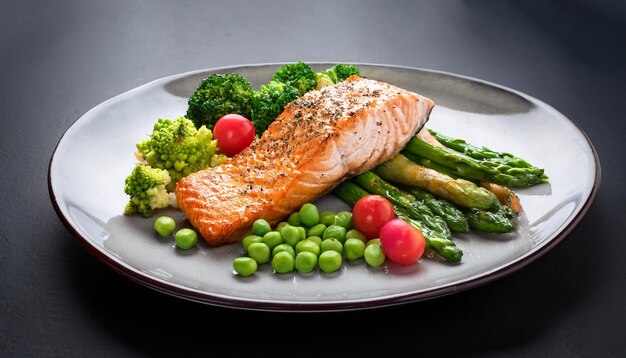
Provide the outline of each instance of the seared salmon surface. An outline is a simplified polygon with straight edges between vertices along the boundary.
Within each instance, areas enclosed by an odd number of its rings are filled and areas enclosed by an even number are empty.
[[[341,83],[308,93],[286,106],[283,113],[272,123],[266,131],[247,148],[224,164],[194,173],[178,181],[176,191],[178,207],[185,213],[191,223],[211,246],[240,240],[256,219],[264,218],[273,226],[307,202],[312,202],[331,191],[344,180],[368,170],[389,159],[401,150],[407,143],[425,124],[434,105],[430,99],[383,82],[354,76]]]

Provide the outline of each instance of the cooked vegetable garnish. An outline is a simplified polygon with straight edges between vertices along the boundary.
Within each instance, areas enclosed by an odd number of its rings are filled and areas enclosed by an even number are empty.
[[[360,76],[360,72],[358,68],[354,65],[342,64],[338,64],[326,70],[321,72],[315,73],[316,81],[316,89],[320,89],[343,81],[349,77],[353,75]]]
[[[214,166],[226,160],[225,156],[215,155],[217,144],[213,139],[212,132],[203,125],[198,130],[189,119],[182,117],[175,120],[165,119],[160,119],[154,124],[153,131],[149,138],[135,145],[143,158],[153,168],[168,170],[171,180],[167,185],[167,190],[172,192],[178,180],[192,173],[210,166]]]
[[[310,203],[305,203],[301,208],[299,212],[299,217],[301,223],[308,227],[312,227],[319,223],[319,213],[317,208],[314,204]]]
[[[259,236],[262,236],[271,231],[271,227],[269,223],[266,220],[262,219],[257,219],[253,224],[252,229],[252,233]]]
[[[489,190],[494,193],[502,205],[504,205],[510,208],[517,213],[521,213],[522,209],[521,203],[519,198],[514,191],[509,188],[505,186],[485,181],[480,181],[479,185]]]
[[[249,257],[253,258],[258,264],[262,264],[266,263],[270,261],[271,251],[269,247],[265,243],[259,242],[253,242],[248,247],[248,253]]]
[[[344,255],[347,260],[356,260],[364,256],[367,239],[364,234],[355,229],[347,231],[346,227],[336,224],[328,225],[318,223],[312,226],[307,230],[303,225],[318,222],[320,214],[314,204],[306,203],[297,211],[290,215],[291,222],[281,222],[273,230],[265,219],[257,219],[252,226],[252,234],[244,237],[242,241],[243,252],[257,264],[271,263],[275,273],[283,273],[295,271],[306,273],[313,271],[318,265],[318,258],[323,252],[331,250],[339,254],[339,261],[333,253],[321,260],[320,270],[327,272],[336,271],[342,265]],[[351,227],[352,215],[351,211],[344,211],[337,213],[326,211],[321,213],[327,216],[326,222],[336,222]],[[381,255],[372,251],[370,259],[374,259],[373,263],[380,265]],[[249,264],[240,257],[234,260],[233,265],[245,266]],[[249,273],[245,269],[234,269],[237,274],[243,275]],[[384,253],[381,258],[384,262]],[[299,219],[306,218],[303,222]],[[264,233],[262,237],[257,235]],[[291,260],[285,256],[291,256]]]
[[[334,82],[337,83],[345,80],[349,77],[353,75],[360,76],[360,72],[357,66],[353,65],[345,64],[338,64],[325,71]]]
[[[193,248],[197,244],[198,238],[198,234],[194,230],[187,228],[183,228],[176,232],[175,237],[175,243],[177,247],[181,249],[186,250]]]
[[[429,228],[423,222],[414,219],[400,207],[395,207],[396,213],[398,217],[404,220],[419,230],[426,240],[427,247],[433,250],[438,255],[449,262],[458,262],[462,259],[463,251],[455,245],[452,240]]]
[[[408,193],[402,191],[372,172],[368,171],[351,179],[371,194],[375,194],[383,196],[394,204],[401,207],[414,218],[422,222],[428,227],[441,234],[445,237],[451,239],[451,233],[445,221],[439,216],[434,214],[422,201],[418,201],[415,197]]]
[[[416,199],[420,200],[435,214],[441,217],[446,223],[452,232],[458,232],[465,233],[469,231],[469,226],[466,218],[463,212],[447,200],[438,198],[425,190],[417,187],[406,187],[406,191],[413,195]]]
[[[234,260],[233,265],[234,270],[241,276],[249,276],[255,273],[257,269],[257,262],[253,259],[249,257],[239,257]]]
[[[341,254],[336,251],[332,250],[328,250],[320,254],[318,259],[318,263],[320,268],[323,272],[330,273],[337,271],[341,267],[343,260]]]
[[[471,144],[460,138],[455,138],[449,137],[429,129],[429,132],[441,143],[447,147],[462,153],[475,159],[487,161],[495,164],[499,164],[513,168],[528,168],[531,172],[534,171],[541,172],[541,180],[538,182],[547,182],[548,178],[543,171],[521,158],[509,153],[494,151],[484,146],[478,147]]]
[[[343,254],[343,245],[340,241],[335,238],[330,238],[323,240],[321,244],[320,243],[321,252],[332,250],[336,251],[341,254]]]
[[[365,247],[365,243],[358,239],[354,238],[350,238],[345,240],[344,247],[345,255],[348,260],[353,261],[362,258],[364,254]]]
[[[345,236],[347,232],[347,231],[344,227],[337,225],[331,225],[326,228],[326,229],[323,234],[322,238],[325,239],[331,238],[335,238],[344,244],[345,240]]]
[[[368,265],[374,267],[378,267],[384,263],[386,257],[380,243],[374,243],[366,245],[364,252],[364,258]],[[372,241],[374,240],[370,240],[370,242]]]
[[[295,268],[298,272],[303,273],[308,273],[312,271],[316,268],[318,260],[318,256],[308,251],[304,251],[297,254],[295,260]]]
[[[166,237],[172,234],[176,226],[175,220],[168,216],[161,216],[155,220],[153,224],[153,227],[158,234],[163,237]]]
[[[303,62],[298,62],[296,63],[287,64],[279,68],[272,78],[273,81],[281,82],[294,87],[298,90],[299,94],[302,95],[316,87],[316,80],[315,73],[309,65]]]
[[[494,183],[512,187],[527,186],[545,182],[547,178],[544,174],[544,170],[533,166],[527,166],[517,167],[511,165],[524,165],[528,163],[513,156],[507,158],[516,160],[508,161],[504,155],[491,158],[485,158],[477,159],[468,155],[445,148],[437,147],[414,136],[404,149],[404,151],[429,160],[434,163],[444,167],[456,176],[470,180],[487,180]],[[479,151],[470,152],[478,157]]]
[[[452,262],[457,262],[461,260],[463,253],[452,241],[452,240],[433,230],[428,228],[423,222],[414,219],[401,206],[394,206],[394,210],[396,215],[421,231],[426,240],[426,245],[447,261]],[[362,198],[370,195],[367,191],[350,181],[341,184],[332,192],[348,204],[353,206]]]
[[[250,83],[246,81],[244,77],[238,74],[213,74],[201,82],[199,86],[192,95],[188,102],[188,109],[186,115],[195,125],[197,129],[204,125],[209,129],[213,129],[216,122],[223,116],[227,114],[234,113],[239,114],[247,118],[251,118],[252,110],[252,100],[254,91]]]
[[[166,207],[175,203],[174,198],[167,192],[166,188],[171,182],[171,178],[168,171],[140,164],[135,166],[132,172],[125,180],[124,192],[131,197],[125,208],[124,213],[128,215],[137,213],[149,218],[154,210]]]
[[[422,188],[440,197],[448,200],[458,205],[465,207],[487,209],[493,207],[499,203],[495,195],[486,189],[479,187],[472,182],[462,179],[455,179],[438,171],[415,163],[402,154],[398,154],[397,156],[377,167],[375,171],[379,175],[386,180],[399,184],[417,186]]]
[[[323,211],[319,213],[320,218],[319,220],[320,224],[323,224],[327,226],[333,225],[335,223],[335,219],[336,213],[332,211]]]
[[[267,84],[261,86],[259,91],[254,93],[251,120],[255,126],[256,132],[260,134],[265,131],[274,120],[283,112],[285,105],[300,97],[299,90],[288,84],[277,81],[272,81]]]
[[[288,273],[293,271],[295,264],[294,257],[289,253],[285,251],[281,251],[276,254],[272,259],[271,263],[273,268],[275,272],[280,273]]]
[[[470,227],[479,231],[497,233],[504,233],[513,231],[515,229],[515,225],[511,219],[512,219],[511,211],[505,206],[499,206],[494,210],[468,209],[466,214]]]

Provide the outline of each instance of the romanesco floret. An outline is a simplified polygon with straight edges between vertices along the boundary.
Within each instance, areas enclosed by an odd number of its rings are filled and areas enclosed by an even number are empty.
[[[175,198],[172,193],[168,193],[166,186],[171,183],[171,178],[167,170],[153,168],[147,165],[138,164],[126,179],[124,190],[126,194],[131,197],[125,208],[125,214],[133,214],[137,213],[147,217],[151,216],[154,210],[167,207],[171,205],[175,206]]]
[[[284,65],[276,71],[272,78],[272,80],[284,83],[294,87],[299,91],[300,95],[302,95],[316,87],[316,82],[315,73],[309,65],[303,62],[293,63]]]
[[[284,83],[276,81],[270,81],[269,83],[262,85],[259,91],[254,93],[252,118],[250,118],[258,134],[264,132],[267,128],[284,110],[285,105],[301,96],[297,89]]]
[[[246,81],[244,77],[238,74],[213,74],[206,78],[194,92],[188,101],[188,106],[186,117],[194,122],[197,129],[204,125],[209,129],[213,129],[216,122],[224,115],[234,113],[250,118],[252,107],[252,97],[254,91],[251,84]]]
[[[316,78],[316,89],[319,90],[325,87],[331,86],[335,84],[335,83],[329,75],[325,72],[319,72],[315,74]]]
[[[204,126],[197,129],[192,121],[182,116],[176,120],[164,119],[158,119],[149,138],[136,144],[138,150],[150,167],[167,170],[171,178],[171,182],[166,185],[166,189],[171,192],[175,189],[176,182],[182,178],[192,173],[223,162],[223,156],[218,156],[214,158],[217,146],[211,131]]]

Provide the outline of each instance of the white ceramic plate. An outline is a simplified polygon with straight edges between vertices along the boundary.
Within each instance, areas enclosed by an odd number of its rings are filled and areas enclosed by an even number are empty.
[[[460,264],[450,264],[428,257],[411,266],[400,266],[389,263],[373,270],[362,261],[348,262],[336,273],[273,274],[269,265],[263,265],[255,275],[245,278],[233,274],[232,262],[242,251],[236,244],[216,248],[200,243],[197,248],[185,252],[175,249],[172,240],[159,238],[151,228],[153,219],[122,215],[127,198],[123,191],[124,180],[133,167],[135,143],[148,136],[157,118],[174,118],[184,115],[189,97],[202,79],[213,73],[240,73],[256,87],[268,81],[280,64],[242,66],[192,72],[160,79],[115,97],[97,106],[78,119],[60,139],[49,166],[49,191],[57,213],[72,235],[97,257],[125,276],[160,291],[200,302],[232,307],[265,310],[317,311],[368,308],[432,298],[452,293],[494,280],[526,265],[556,245],[581,219],[593,199],[600,177],[597,156],[587,137],[571,122],[553,108],[536,99],[513,90],[479,80],[440,72],[401,67],[361,64],[362,75],[394,84],[432,98],[437,104],[426,127],[494,149],[513,153],[546,170],[550,183],[516,190],[525,209],[515,232],[507,235],[492,235],[476,233],[455,236],[455,242],[465,252]],[[317,202],[321,210],[344,210],[349,207],[330,194]],[[174,210],[165,210],[182,225],[188,225],[182,214]],[[316,70],[328,68],[331,64],[313,64]]]

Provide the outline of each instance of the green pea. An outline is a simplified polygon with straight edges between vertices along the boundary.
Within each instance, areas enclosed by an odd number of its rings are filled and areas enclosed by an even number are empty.
[[[341,242],[335,238],[330,238],[323,240],[320,246],[321,250],[321,252],[326,252],[324,251],[333,250],[338,252],[343,255],[343,246]]]
[[[257,269],[257,262],[253,258],[249,257],[237,257],[233,262],[233,267],[237,274],[244,277],[249,276],[255,273]]]
[[[305,251],[311,252],[317,256],[320,254],[320,246],[315,242],[309,239],[307,239],[297,243],[295,248],[296,254]]]
[[[258,243],[251,243],[248,248],[248,255],[258,263],[256,264],[263,264],[269,262],[270,258],[270,249],[263,241]]]
[[[288,245],[294,246],[298,243],[297,242],[301,240],[301,236],[299,231],[297,227],[291,226],[290,225],[284,227],[281,232],[282,237],[285,243],[290,244]]]
[[[285,251],[281,251],[274,256],[271,263],[274,270],[278,273],[286,273],[294,271],[294,257],[289,253]]]
[[[345,254],[347,259],[353,261],[362,258],[364,254],[365,247],[365,243],[359,239],[352,238],[345,240],[344,246]]]
[[[271,231],[271,227],[269,223],[264,219],[258,219],[253,223],[252,228],[252,232],[253,234],[258,236],[262,236]]]
[[[175,220],[170,217],[166,216],[159,216],[154,222],[153,226],[156,232],[162,237],[166,237],[172,234],[176,226]]]
[[[257,235],[247,235],[242,241],[242,246],[245,252],[246,251],[247,253],[247,250],[250,244],[254,242],[262,242],[262,237]]]
[[[326,225],[322,224],[319,224],[315,225],[308,230],[308,236],[315,236],[322,237],[324,232],[326,228]]]
[[[280,244],[273,249],[272,252],[272,256],[276,256],[279,252],[286,252],[290,253],[294,258],[295,256],[295,252],[293,247],[286,243],[282,243],[284,244]]]
[[[317,265],[318,259],[316,255],[312,253],[307,251],[299,252],[295,259],[295,268],[298,272],[303,273],[307,273],[313,271]]]
[[[376,244],[382,246],[381,242],[379,238],[374,238],[376,239],[371,239],[367,241],[366,246],[373,245],[371,244]]]
[[[337,239],[341,242],[343,243],[345,240],[346,230],[344,227],[337,225],[330,225],[325,230],[323,235],[323,239],[325,239],[333,237]]]
[[[308,232],[306,228],[302,226],[298,226],[297,228],[300,234],[300,239],[303,240],[307,238],[308,234]]]
[[[350,229],[346,234],[346,240],[352,238],[358,239],[364,242],[365,243],[367,243],[367,238],[364,234],[360,232],[355,229]]]
[[[193,229],[183,228],[176,232],[175,237],[175,243],[178,248],[185,250],[193,248],[197,243],[198,239],[198,235]]]
[[[300,215],[298,212],[294,212],[289,216],[288,221],[289,225],[294,226],[300,226],[301,224],[300,219]]]
[[[301,223],[308,227],[311,227],[319,223],[319,213],[317,208],[314,204],[308,203],[302,206],[299,212],[300,220]]]
[[[364,258],[368,265],[373,267],[377,267],[381,265],[385,262],[385,255],[381,245],[373,243],[375,244],[368,244],[364,251]]]
[[[323,241],[320,237],[316,236],[312,236],[306,239],[314,242],[319,246],[320,244],[321,246],[322,241]]]
[[[329,273],[337,271],[341,267],[342,263],[342,255],[337,252],[333,250],[322,252],[318,259],[318,264],[320,268],[323,272]]]
[[[320,216],[320,224],[324,224],[325,226],[329,226],[334,224],[335,223],[335,219],[336,213],[332,211],[324,211],[319,214]]]
[[[272,231],[267,233],[263,236],[262,241],[264,243],[272,250],[277,246],[282,243],[284,242],[284,241],[280,233],[276,231]]]
[[[281,232],[283,228],[289,225],[289,223],[287,222],[280,222],[276,227],[275,231]]]
[[[341,226],[349,230],[353,228],[353,217],[351,212],[347,211],[343,211],[336,214],[334,224],[337,225]]]

